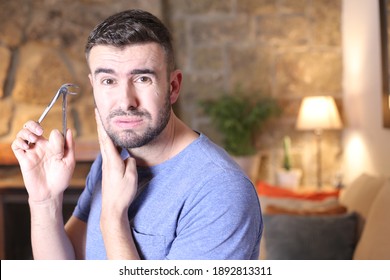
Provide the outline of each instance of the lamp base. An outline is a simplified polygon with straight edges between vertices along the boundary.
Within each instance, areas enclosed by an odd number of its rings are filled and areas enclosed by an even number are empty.
[[[322,185],[322,161],[321,148],[322,134],[322,130],[320,129],[316,129],[314,132],[316,136],[317,152],[317,188],[320,189],[321,189]]]

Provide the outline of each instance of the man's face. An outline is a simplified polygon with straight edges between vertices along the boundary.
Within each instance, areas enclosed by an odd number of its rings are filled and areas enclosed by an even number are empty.
[[[108,134],[116,145],[130,149],[143,146],[156,138],[165,128],[169,120],[171,111],[170,84],[166,67],[164,52],[158,44],[150,43],[139,45],[131,45],[122,49],[110,46],[96,46],[91,49],[88,60],[91,73],[89,77],[93,88],[95,102],[103,124]]]

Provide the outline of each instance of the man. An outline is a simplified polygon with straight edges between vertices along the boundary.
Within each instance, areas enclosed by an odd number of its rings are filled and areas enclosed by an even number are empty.
[[[72,132],[68,130],[65,138],[56,130],[52,131],[48,140],[42,137],[43,128],[35,121],[28,121],[13,142],[12,148],[20,164],[29,197],[33,253],[35,259],[251,259],[257,259],[259,252],[259,244],[262,233],[262,223],[260,207],[253,185],[226,153],[202,134],[195,132],[178,119],[171,107],[178,99],[183,74],[175,66],[170,33],[159,19],[149,13],[138,10],[130,10],[113,15],[97,26],[90,35],[86,47],[86,54],[96,107],[95,112],[101,154],[94,162],[73,215],[65,225],[62,219],[62,196],[70,181],[75,164]]]

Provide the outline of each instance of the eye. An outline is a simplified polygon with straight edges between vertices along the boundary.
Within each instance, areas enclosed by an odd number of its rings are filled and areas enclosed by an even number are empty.
[[[151,83],[152,81],[152,79],[150,77],[146,76],[141,76],[135,80],[138,82],[143,83]]]
[[[105,78],[107,79],[103,79],[101,82],[102,84],[107,85],[111,85],[115,84],[115,80],[110,78]]]

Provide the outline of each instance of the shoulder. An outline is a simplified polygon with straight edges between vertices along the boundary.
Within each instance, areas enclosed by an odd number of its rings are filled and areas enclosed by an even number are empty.
[[[191,157],[191,162],[200,164],[203,169],[210,168],[214,171],[222,171],[222,170],[235,172],[242,173],[242,171],[235,161],[231,157],[224,149],[213,142],[204,134],[200,134],[199,138],[186,148],[187,157]]]
[[[250,180],[240,172],[232,170],[225,170],[215,174],[210,174],[203,180],[203,184],[199,188],[198,192],[194,194],[193,199],[198,202],[202,200],[209,205],[208,208],[216,208],[228,210],[234,210],[236,217],[238,212],[244,214],[251,212],[255,213],[260,213],[260,206],[257,194],[255,188]]]
[[[178,174],[182,174],[180,180],[187,185],[191,185],[191,190],[192,194],[202,196],[210,193],[223,194],[233,197],[238,194],[242,197],[247,195],[252,196],[256,194],[253,184],[247,176],[238,165],[224,149],[214,143],[205,134],[200,134],[199,138],[192,142],[183,152],[173,159],[170,165],[173,169],[170,174],[176,178]]]

